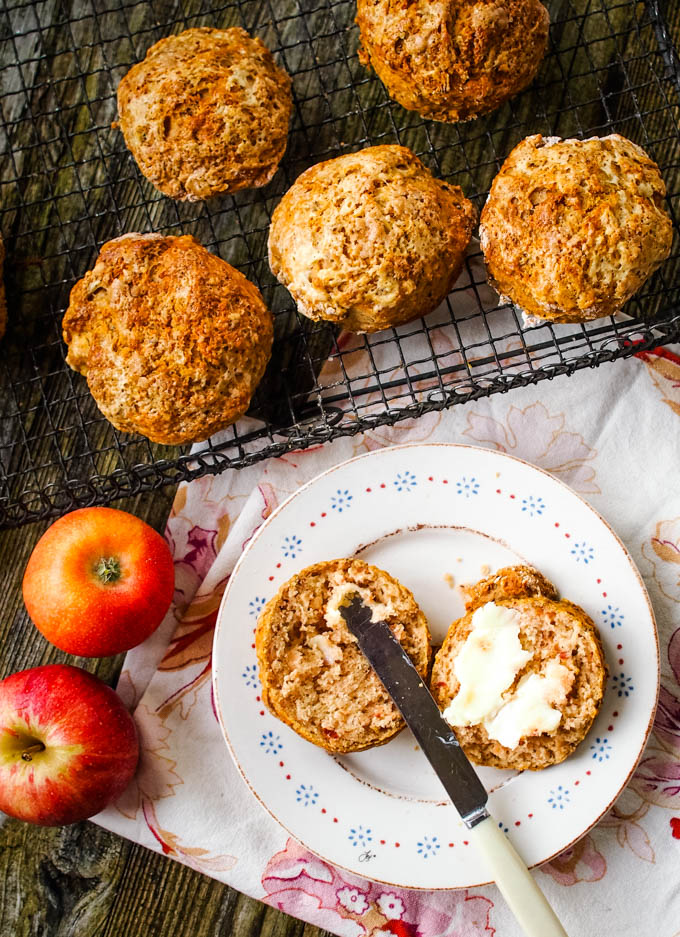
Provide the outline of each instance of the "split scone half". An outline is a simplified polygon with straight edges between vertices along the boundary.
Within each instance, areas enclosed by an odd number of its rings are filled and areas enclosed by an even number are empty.
[[[432,693],[469,759],[478,764],[514,770],[538,770],[565,760],[583,740],[600,710],[608,672],[597,628],[583,609],[571,602],[558,598],[554,586],[535,570],[522,566],[505,568],[467,590],[466,614],[452,624],[434,663],[431,680]]]
[[[347,627],[340,613],[340,606],[347,597],[358,592],[366,604],[373,608],[373,619],[386,621],[425,680],[430,656],[430,637],[426,619],[410,591],[387,573],[354,557],[318,563],[303,570],[283,584],[261,613],[256,630],[256,645],[263,700],[271,712],[304,738],[332,753],[357,752],[387,742],[404,727],[403,719]]]

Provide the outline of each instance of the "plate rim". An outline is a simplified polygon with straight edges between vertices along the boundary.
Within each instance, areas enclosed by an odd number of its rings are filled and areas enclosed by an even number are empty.
[[[514,455],[493,448],[462,443],[433,442],[429,443],[403,443],[382,447],[350,457],[318,473],[298,487],[266,517],[249,539],[230,575],[219,605],[211,650],[212,669],[211,684],[215,710],[223,739],[241,778],[261,806],[290,837],[324,862],[347,873],[382,885],[422,892],[455,891],[495,884],[494,879],[457,886],[421,886],[390,882],[350,868],[323,855],[291,831],[263,800],[254,787],[242,767],[229,737],[223,717],[218,684],[218,671],[216,650],[224,619],[223,611],[240,568],[252,546],[272,521],[302,493],[323,478],[355,462],[389,452],[411,449],[423,449],[442,448],[490,453],[522,465],[545,476],[577,498],[607,529],[623,552],[642,591],[652,621],[656,662],[656,686],[653,705],[638,753],[626,777],[598,816],[576,836],[546,858],[529,866],[530,869],[537,869],[547,864],[571,847],[589,833],[612,807],[627,787],[644,754],[652,729],[657,710],[660,691],[661,665],[658,629],[655,613],[647,588],[636,563],[627,547],[605,518],[583,497],[563,481],[544,469]]]

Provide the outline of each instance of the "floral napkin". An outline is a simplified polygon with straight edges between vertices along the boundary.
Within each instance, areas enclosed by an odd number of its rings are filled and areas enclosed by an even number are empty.
[[[282,457],[242,471],[202,478],[180,487],[165,532],[176,561],[175,603],[158,633],[127,657],[118,688],[135,715],[142,743],[141,766],[132,785],[117,804],[96,817],[98,823],[298,917],[346,937],[392,934],[401,937],[477,937],[520,933],[494,886],[433,893],[388,888],[335,869],[300,846],[263,810],[239,776],[222,739],[211,697],[211,642],[220,598],[238,557],[263,520],[296,488],[329,466],[366,451],[402,442],[457,442],[483,446],[516,455],[552,473],[587,499],[615,528],[640,568],[655,607],[661,642],[662,691],[653,736],[627,791],[595,829],[535,875],[571,935],[634,934],[638,937],[680,937],[680,355],[678,349],[659,348],[630,359],[475,402]],[[636,690],[623,672],[608,691],[633,696]]]

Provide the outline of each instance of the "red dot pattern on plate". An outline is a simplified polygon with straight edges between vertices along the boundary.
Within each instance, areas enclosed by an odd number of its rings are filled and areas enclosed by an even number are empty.
[[[516,494],[512,493],[507,496],[512,500],[516,500]],[[570,539],[572,535],[568,532],[564,532],[565,539]],[[614,725],[609,725],[607,731],[611,732],[614,731]],[[513,823],[518,828],[521,824],[521,820],[517,820]],[[368,493],[372,493],[373,489],[369,486],[364,490]],[[554,528],[560,528],[560,522],[554,521]],[[386,489],[387,485],[384,482],[380,484],[380,489]],[[449,479],[441,479],[441,483],[447,485]],[[320,517],[325,518],[328,516],[326,512],[321,512]],[[316,521],[311,521],[309,527],[316,527]],[[428,481],[435,482],[434,476],[428,476]],[[620,658],[618,662],[620,666],[624,664],[624,659]],[[496,488],[496,494],[502,494],[502,489]],[[531,820],[534,816],[533,812],[526,815]],[[580,784],[580,780],[576,780],[573,782],[576,787]],[[616,711],[612,715],[615,719],[620,714]],[[399,848],[401,844],[395,841],[394,847]],[[604,590],[601,595],[606,598],[608,593]],[[380,845],[386,845],[386,840],[380,840]],[[279,561],[276,565],[277,570],[281,568],[281,564]],[[622,645],[618,643],[617,649],[622,651]],[[591,771],[587,770],[585,776],[591,776]],[[334,817],[332,822],[339,823],[338,818]],[[596,583],[601,585],[601,578],[597,578]],[[326,808],[321,808],[321,813],[326,814]],[[464,839],[463,844],[467,846],[470,842]],[[448,847],[452,848],[456,845],[450,842]],[[273,581],[275,576],[270,576],[268,580]],[[259,715],[264,716],[265,712],[261,710]],[[287,780],[291,780],[291,775],[286,775]],[[284,763],[280,761],[280,767],[284,767]],[[258,703],[260,700],[260,696],[256,697]],[[251,645],[255,649],[255,643]]]

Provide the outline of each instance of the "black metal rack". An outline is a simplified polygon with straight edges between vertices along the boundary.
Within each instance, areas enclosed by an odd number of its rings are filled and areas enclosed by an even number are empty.
[[[302,170],[319,160],[383,141],[408,145],[440,176],[457,184],[481,207],[491,181],[511,147],[530,132],[568,137],[622,133],[642,145],[660,166],[668,187],[668,203],[677,231],[680,214],[680,66],[661,5],[655,0],[547,0],[552,22],[549,52],[532,87],[497,111],[468,124],[448,125],[426,121],[391,101],[378,79],[358,62],[353,0],[244,0],[212,4],[198,0],[45,0],[7,3],[0,10],[0,224],[7,251],[8,333],[0,345],[0,526],[11,526],[231,467],[240,467],[284,452],[626,356],[680,338],[680,247],[676,236],[672,257],[627,306],[628,315],[580,325],[524,325],[513,308],[499,305],[486,285],[479,251],[470,251],[466,273],[442,307],[424,320],[370,336],[336,336],[333,327],[300,318],[287,292],[271,277],[266,258],[267,225],[278,199]],[[103,241],[129,231],[190,233],[257,283],[276,317],[276,339],[272,360],[247,419],[190,452],[117,432],[98,411],[83,379],[65,365],[60,323],[72,284],[90,268]],[[241,26],[262,38],[293,77],[295,105],[287,152],[275,178],[265,189],[240,192],[202,204],[180,204],[165,198],[143,179],[115,128],[117,82],[164,35],[195,25]]]

